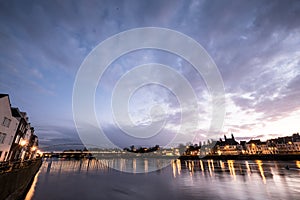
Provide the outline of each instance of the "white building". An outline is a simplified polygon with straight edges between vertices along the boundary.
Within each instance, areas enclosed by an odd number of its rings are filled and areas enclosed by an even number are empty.
[[[17,128],[19,123],[17,119],[12,116],[11,108],[10,103],[9,96],[6,94],[0,94],[0,162],[8,160],[8,156]]]
[[[250,141],[246,143],[246,149],[248,154],[269,154],[271,153],[270,148],[267,144],[267,142],[263,142],[259,140],[261,139],[258,139],[254,140],[250,140]]]

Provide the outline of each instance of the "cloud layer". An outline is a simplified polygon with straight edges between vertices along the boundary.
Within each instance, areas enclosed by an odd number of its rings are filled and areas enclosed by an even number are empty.
[[[119,32],[139,27],[154,26],[173,29],[188,35],[201,44],[215,61],[224,80],[227,113],[222,133],[216,133],[212,137],[219,137],[225,133],[232,132],[241,138],[249,138],[259,136],[269,137],[278,134],[291,134],[291,132],[300,130],[298,123],[300,106],[300,20],[300,1],[283,1],[270,0],[248,1],[130,1],[66,1],[0,1],[0,92],[10,93],[12,104],[26,110],[31,118],[32,124],[36,126],[42,143],[53,144],[68,137],[78,140],[74,123],[69,123],[72,118],[72,90],[77,70],[90,51],[105,39]],[[100,81],[96,96],[96,107],[100,118],[109,126],[112,119],[104,113],[109,112],[110,93],[119,77],[140,63],[156,62],[169,65],[186,77],[196,91],[199,103],[199,135],[204,132],[210,119],[210,95],[203,80],[187,62],[175,55],[153,50],[131,52],[112,63],[104,79]],[[163,89],[150,87],[141,93],[137,93],[131,103],[133,118],[141,124],[148,122],[148,106],[158,102],[170,110],[170,115],[175,117],[168,130],[175,129],[179,113],[178,103],[173,94]],[[164,74],[158,74],[163,80]]]

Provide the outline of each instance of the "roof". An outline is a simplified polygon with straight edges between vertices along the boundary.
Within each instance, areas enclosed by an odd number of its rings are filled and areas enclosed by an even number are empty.
[[[0,98],[2,98],[10,95],[6,94],[0,94]]]
[[[22,116],[22,115],[19,110],[18,108],[14,107],[11,108],[12,116],[14,117],[21,118]]]
[[[260,144],[263,143],[259,140],[261,139],[255,139],[253,140],[252,138],[251,140],[246,143],[249,144]]]
[[[235,145],[240,144],[236,141],[234,140],[236,139],[225,139],[225,141],[217,141],[216,145],[222,146],[231,145]]]

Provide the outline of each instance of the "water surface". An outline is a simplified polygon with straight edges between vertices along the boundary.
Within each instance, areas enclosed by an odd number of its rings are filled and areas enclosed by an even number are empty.
[[[84,199],[137,199],[141,200],[166,199],[270,199],[299,199],[300,193],[300,161],[283,162],[275,161],[214,161],[210,160],[194,161],[181,161],[137,159],[118,159],[96,160],[60,160],[48,159],[44,161],[39,173],[36,176],[32,186],[27,196],[27,199],[37,200]],[[158,166],[165,162],[169,162],[171,164],[158,171],[151,172],[150,167],[156,164]],[[129,173],[118,171],[109,167],[119,165],[119,169],[132,169],[133,173]],[[136,173],[143,171],[147,173]]]

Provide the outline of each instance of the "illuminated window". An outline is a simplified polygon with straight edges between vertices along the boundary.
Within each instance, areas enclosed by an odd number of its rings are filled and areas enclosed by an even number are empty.
[[[15,143],[19,143],[20,139],[20,135],[17,135],[16,140],[15,138]]]

